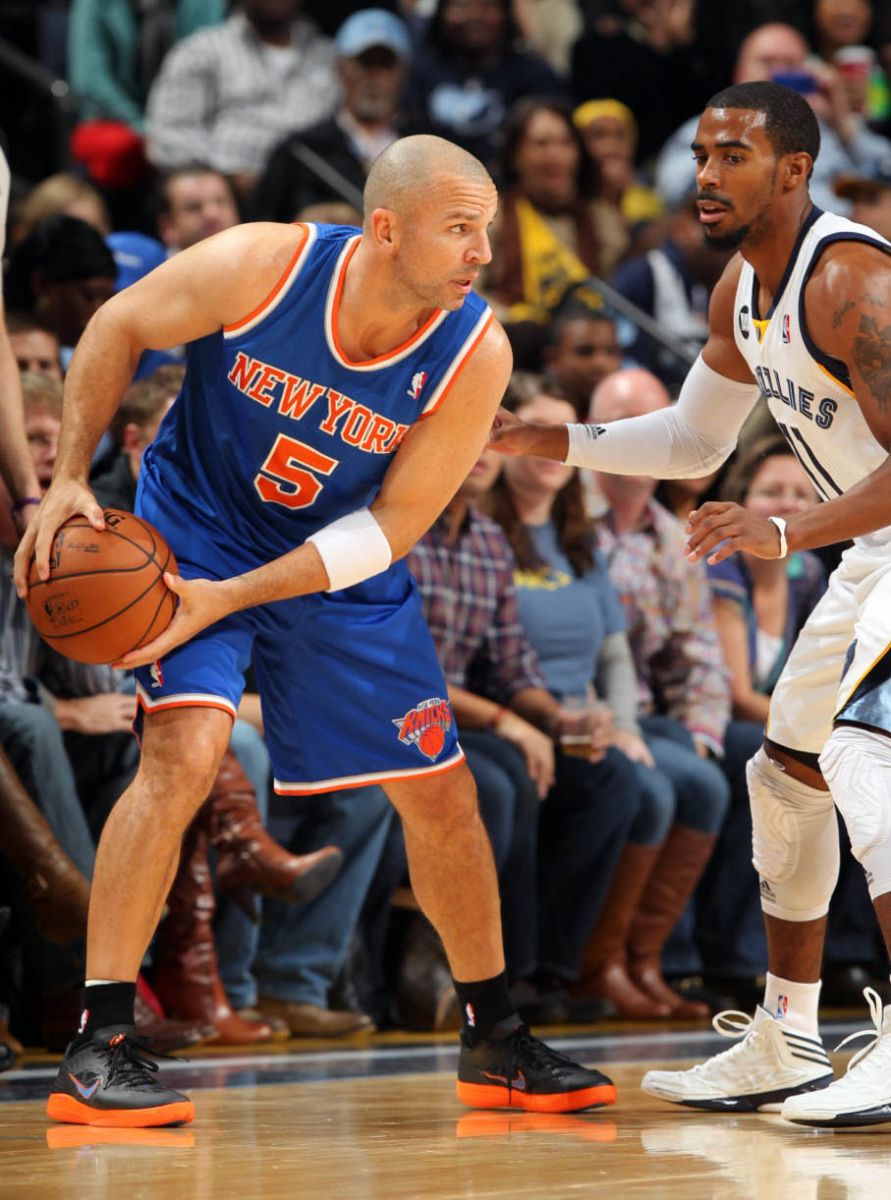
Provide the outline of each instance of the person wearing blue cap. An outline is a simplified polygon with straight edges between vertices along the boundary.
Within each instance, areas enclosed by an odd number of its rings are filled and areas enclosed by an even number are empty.
[[[401,135],[407,132],[397,106],[413,51],[408,27],[399,17],[384,9],[370,8],[354,12],[339,28],[335,40],[343,99],[335,116],[287,137],[274,150],[249,206],[253,218],[289,221],[309,206],[337,200],[352,204],[361,211],[361,194],[371,162]]]

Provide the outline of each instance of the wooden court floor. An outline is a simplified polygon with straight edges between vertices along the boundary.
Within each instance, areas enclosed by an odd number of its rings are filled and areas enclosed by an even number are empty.
[[[771,1115],[739,1116],[691,1112],[647,1098],[637,1088],[643,1071],[653,1065],[680,1064],[727,1044],[701,1031],[634,1031],[553,1040],[561,1048],[608,1070],[620,1087],[616,1107],[574,1117],[466,1111],[454,1098],[454,1044],[384,1039],[374,1043],[294,1045],[249,1057],[208,1055],[165,1068],[169,1082],[192,1093],[198,1113],[187,1128],[141,1131],[90,1130],[47,1123],[42,1102],[53,1068],[47,1061],[0,1077],[0,1198],[64,1200],[269,1200],[339,1198],[363,1200],[598,1197],[706,1200],[881,1200],[891,1196],[891,1124],[868,1133],[832,1133],[796,1128]]]

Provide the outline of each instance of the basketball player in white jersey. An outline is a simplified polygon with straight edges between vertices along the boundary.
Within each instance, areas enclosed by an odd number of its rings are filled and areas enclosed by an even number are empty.
[[[667,478],[703,476],[725,462],[756,399],[761,393],[825,503],[788,519],[761,518],[731,503],[706,503],[688,519],[688,557],[717,562],[742,549],[765,559],[854,538],[793,649],[772,699],[765,743],[748,766],[754,849],[768,936],[769,964],[765,997],[751,1021],[715,1021],[738,1045],[687,1071],[650,1071],[642,1081],[646,1093],[686,1106],[723,1111],[780,1110],[788,1120],[821,1127],[891,1122],[891,1010],[866,988],[875,1028],[872,1042],[836,1081],[818,1033],[817,1014],[826,915],[840,864],[834,804],[846,822],[853,851],[864,869],[887,947],[891,950],[891,521],[891,246],[869,229],[814,208],[807,184],[820,145],[817,121],[803,97],[772,82],[736,85],[711,98],[693,141],[700,214],[706,240],[717,248],[739,248],[711,298],[709,338],[673,409],[606,425],[523,426],[501,413],[492,436],[492,445],[509,454],[531,453],[602,471]]]

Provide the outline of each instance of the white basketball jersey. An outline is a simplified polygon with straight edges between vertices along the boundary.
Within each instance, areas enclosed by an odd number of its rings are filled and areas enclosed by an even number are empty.
[[[748,364],[775,419],[820,496],[827,500],[842,494],[880,465],[888,456],[869,429],[856,400],[845,364],[822,352],[812,341],[805,323],[804,288],[824,248],[837,241],[862,241],[891,252],[891,245],[869,228],[815,208],[803,225],[770,310],[762,315],[758,308],[758,282],[751,264],[743,264],[734,305],[735,343]],[[839,296],[839,307],[848,298]]]

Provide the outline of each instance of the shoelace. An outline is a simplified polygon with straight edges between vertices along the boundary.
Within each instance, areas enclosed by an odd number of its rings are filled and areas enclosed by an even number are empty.
[[[173,1059],[173,1056],[155,1051],[148,1052],[149,1039],[118,1034],[108,1044],[104,1051],[109,1057],[109,1069],[107,1086],[114,1086],[118,1084],[128,1085],[140,1088],[153,1088],[156,1082],[155,1075],[159,1069],[155,1058]]]
[[[697,1064],[689,1070],[695,1072],[701,1072],[708,1069],[718,1059],[726,1060],[744,1051],[744,1040],[751,1031],[755,1020],[749,1015],[738,1010],[725,1010],[713,1016],[712,1025],[716,1032],[725,1038],[742,1039],[734,1046],[725,1051],[717,1053],[701,1063]]]
[[[520,1025],[505,1041],[512,1051],[514,1060],[512,1068],[519,1059],[538,1070],[555,1071],[570,1066],[576,1066],[573,1060],[548,1046],[533,1036],[527,1025]]]
[[[836,1052],[849,1043],[860,1038],[872,1036],[872,1040],[853,1055],[847,1065],[846,1073],[858,1064],[874,1049],[882,1035],[883,1027],[883,1003],[878,993],[870,987],[866,987],[863,992],[864,997],[867,1001],[874,1028],[858,1031],[845,1037],[835,1048]]]

